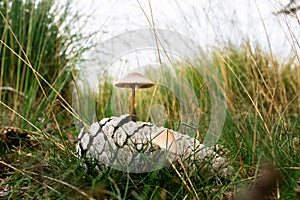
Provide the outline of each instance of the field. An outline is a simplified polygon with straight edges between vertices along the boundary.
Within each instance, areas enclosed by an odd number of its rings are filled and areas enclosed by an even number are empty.
[[[149,173],[135,174],[123,172],[108,168],[99,172],[92,168],[88,170],[82,167],[81,160],[77,157],[75,148],[78,134],[77,122],[86,119],[72,107],[72,93],[77,86],[75,81],[78,75],[77,64],[81,62],[81,55],[91,47],[81,44],[91,36],[82,36],[73,30],[72,20],[78,20],[79,16],[70,12],[68,5],[63,9],[56,8],[53,1],[41,1],[35,5],[32,1],[15,0],[10,2],[0,0],[0,43],[0,57],[1,61],[0,76],[0,199],[220,199],[238,199],[247,194],[253,199],[297,199],[295,190],[300,177],[300,64],[299,55],[283,61],[262,50],[259,45],[255,46],[246,41],[240,46],[229,44],[213,48],[210,53],[204,52],[191,62],[178,61],[172,66],[176,75],[183,77],[189,84],[196,95],[199,106],[190,108],[202,117],[194,129],[200,142],[204,142],[205,135],[213,118],[210,89],[200,71],[207,66],[214,66],[218,71],[223,84],[224,100],[226,104],[226,116],[218,146],[233,168],[233,172],[227,176],[209,175],[197,170],[186,170],[179,165],[173,165]],[[143,121],[151,121],[149,110],[153,104],[161,105],[167,112],[164,126],[180,131],[182,114],[180,110],[181,104],[173,93],[164,87],[159,86],[143,91],[136,91],[135,113]],[[108,73],[107,79],[99,80],[99,92],[95,95],[89,95],[95,102],[97,119],[102,119],[120,111],[113,105],[111,99],[118,91]],[[168,83],[176,88],[177,81]],[[117,96],[127,101],[127,97]],[[162,68],[166,67],[166,63],[162,63]]]

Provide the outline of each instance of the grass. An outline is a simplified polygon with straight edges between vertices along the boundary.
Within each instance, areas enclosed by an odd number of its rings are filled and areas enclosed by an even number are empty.
[[[12,1],[12,9],[8,9],[8,1],[0,1],[1,9],[1,62],[0,87],[9,87],[14,90],[0,90],[0,118],[1,122],[0,143],[0,192],[7,189],[11,192],[2,198],[9,199],[179,199],[223,199],[232,192],[246,190],[257,182],[267,163],[273,163],[280,176],[275,177],[275,189],[272,195],[281,199],[297,199],[294,191],[300,172],[299,144],[300,116],[300,72],[299,63],[295,63],[292,59],[282,63],[258,47],[245,43],[241,46],[228,45],[222,48],[214,48],[210,54],[211,60],[203,59],[208,56],[204,53],[191,63],[179,62],[175,63],[175,73],[188,80],[200,105],[191,109],[202,118],[195,126],[199,133],[197,138],[202,142],[209,126],[211,106],[208,87],[198,70],[204,66],[215,66],[220,71],[226,93],[227,113],[222,136],[218,143],[226,149],[225,155],[235,170],[226,178],[215,175],[207,175],[202,171],[192,170],[187,173],[178,166],[170,166],[157,171],[141,174],[131,174],[110,169],[99,172],[91,168],[87,170],[81,166],[81,162],[76,156],[75,145],[78,132],[72,123],[74,116],[84,119],[85,116],[78,116],[68,105],[72,89],[69,85],[72,78],[72,70],[84,48],[72,48],[82,36],[73,35],[66,31],[66,35],[60,35],[57,28],[68,27],[66,19],[67,11],[57,20],[53,15],[57,12],[52,1],[42,1],[36,6],[30,1]],[[143,121],[151,121],[150,115],[151,105],[160,104],[166,112],[165,126],[180,131],[182,115],[178,98],[166,87],[159,86],[143,91],[136,90],[136,113]],[[100,81],[99,92],[96,97],[97,115],[99,119],[109,116],[117,112],[117,108],[111,99],[117,98],[124,103],[122,112],[127,112],[128,95],[114,88],[109,77]],[[177,82],[167,70],[165,76],[171,86],[177,88]],[[29,25],[22,29],[25,16]],[[6,131],[8,126],[13,126],[14,130]],[[93,95],[86,94],[93,99]],[[151,78],[151,70],[148,74]]]

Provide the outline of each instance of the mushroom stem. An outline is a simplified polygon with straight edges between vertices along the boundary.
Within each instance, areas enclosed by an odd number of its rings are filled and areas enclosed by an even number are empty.
[[[116,87],[129,88],[133,89],[132,90],[131,103],[130,102],[129,113],[132,118],[133,117],[134,111],[135,92],[135,89],[138,88],[147,88],[152,87],[154,83],[150,80],[138,73],[130,73],[117,82],[115,84]]]
[[[131,100],[130,111],[129,111],[131,118],[133,116],[134,110],[135,95],[135,87],[132,87],[132,93]]]

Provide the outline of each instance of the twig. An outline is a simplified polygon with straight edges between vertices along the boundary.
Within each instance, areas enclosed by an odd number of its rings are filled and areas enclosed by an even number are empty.
[[[34,172],[27,171],[18,169],[15,167],[7,163],[4,163],[6,162],[0,160],[0,164],[2,164],[14,170],[19,172],[23,175],[27,174],[25,173],[30,174],[40,176],[46,179],[51,180],[66,186],[76,191],[83,196],[87,197],[90,200],[95,200],[95,199],[82,190],[68,183],[61,180],[56,179],[54,178],[43,175],[38,174]]]
[[[180,157],[178,157],[179,164],[180,164],[184,171],[186,176],[187,176],[188,181],[190,184],[192,188],[192,191],[191,189],[188,185],[187,183],[179,172],[176,168],[175,166],[170,159],[168,159],[171,165],[179,177],[183,182],[183,183],[186,187],[190,193],[194,193],[195,196],[197,200],[201,200],[200,199],[194,187],[193,188],[193,184],[191,182],[190,178],[189,178],[185,168],[182,162]]]
[[[6,86],[0,86],[0,91],[8,91],[16,93],[21,96],[27,98],[27,96],[23,95],[25,94],[17,90],[12,87]]]
[[[184,172],[186,176],[188,181],[190,184],[195,195],[197,200],[199,199],[199,197],[192,183],[192,182],[187,173],[187,171],[180,157],[179,156],[178,161],[179,163],[183,169]]]

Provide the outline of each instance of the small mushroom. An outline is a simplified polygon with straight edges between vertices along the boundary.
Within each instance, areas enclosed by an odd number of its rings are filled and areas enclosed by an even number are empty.
[[[174,132],[170,130],[166,129],[162,131],[161,131],[155,135],[152,141],[153,144],[157,145],[162,149],[174,154],[177,155],[177,147],[176,140],[174,136]]]
[[[130,73],[122,78],[118,81],[115,84],[116,87],[127,88],[131,88],[132,90],[131,103],[129,111],[131,118],[134,112],[135,90],[135,88],[148,88],[153,86],[154,84],[152,81],[142,75],[138,73],[134,72],[135,73]]]

